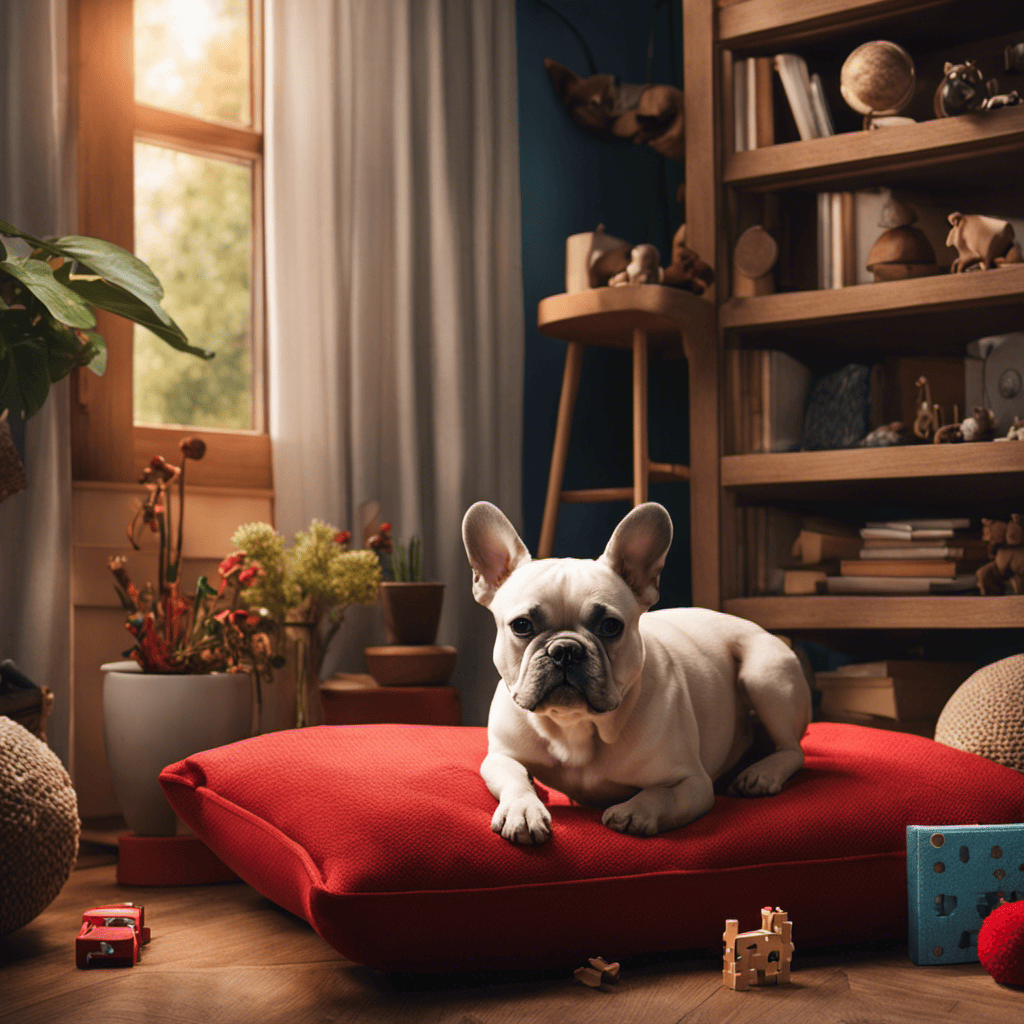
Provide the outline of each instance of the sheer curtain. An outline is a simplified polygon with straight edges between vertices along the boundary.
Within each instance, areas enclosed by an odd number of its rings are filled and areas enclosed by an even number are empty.
[[[359,505],[376,497],[399,538],[422,535],[429,574],[448,584],[439,641],[457,645],[465,722],[482,724],[497,675],[489,660],[494,630],[487,613],[473,604],[460,530],[462,513],[475,499],[489,499],[520,521],[523,329],[516,95],[514,5],[500,0],[270,0],[268,7],[267,170],[268,312],[270,355],[270,427],[273,440],[277,527],[288,536],[317,516],[357,532]],[[357,610],[350,618],[328,667],[357,672],[379,612]]]
[[[70,530],[71,479],[69,433],[69,392],[66,380],[52,388],[44,407],[26,423],[26,490],[0,503],[0,659],[12,658],[31,679],[54,690],[56,701],[48,726],[50,744],[67,766],[71,764]],[[38,235],[64,234],[73,230],[72,191],[74,172],[68,114],[67,0],[6,0],[0,4],[0,104],[5,128],[0,138],[0,217]]]

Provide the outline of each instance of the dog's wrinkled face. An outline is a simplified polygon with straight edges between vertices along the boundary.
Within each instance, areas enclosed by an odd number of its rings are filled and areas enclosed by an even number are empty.
[[[671,522],[663,507],[652,504],[640,506],[620,524],[601,559],[594,561],[569,558],[533,561],[511,524],[495,506],[480,502],[468,511],[464,523],[464,539],[474,574],[474,595],[493,612],[498,630],[493,659],[515,703],[525,710],[561,721],[600,716],[615,710],[643,671],[644,649],[638,618],[657,598],[657,582],[671,539]]]

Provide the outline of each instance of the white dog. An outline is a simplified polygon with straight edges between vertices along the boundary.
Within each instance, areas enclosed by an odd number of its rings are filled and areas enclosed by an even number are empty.
[[[735,765],[751,743],[751,709],[756,713],[777,750],[739,773],[728,792],[748,796],[775,794],[804,761],[800,740],[810,719],[810,692],[799,661],[783,642],[747,620],[699,608],[646,611],[657,600],[659,579],[672,538],[672,521],[663,506],[651,502],[635,508],[620,522],[600,559],[532,559],[509,520],[492,504],[479,501],[466,512],[462,534],[474,575],[474,596],[493,613],[498,627],[494,659],[502,678],[491,704],[488,727],[489,748],[480,773],[498,803],[491,828],[513,843],[542,843],[551,835],[551,817],[531,783],[534,777],[582,804],[605,806],[602,823],[619,832],[650,835],[684,825],[707,812],[714,804],[713,780]]]

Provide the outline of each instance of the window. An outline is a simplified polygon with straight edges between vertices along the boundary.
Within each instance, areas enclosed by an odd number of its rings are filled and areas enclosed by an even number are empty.
[[[152,267],[166,290],[163,305],[194,344],[216,353],[210,362],[175,351],[144,329],[110,316],[99,323],[110,351],[108,375],[101,379],[78,373],[73,411],[73,457],[76,478],[134,481],[147,459],[159,451],[171,458],[181,437],[195,432],[208,438],[208,457],[196,466],[195,483],[270,487],[270,448],[266,432],[263,362],[261,0],[78,0],[73,4],[79,152],[79,230],[130,248]]]

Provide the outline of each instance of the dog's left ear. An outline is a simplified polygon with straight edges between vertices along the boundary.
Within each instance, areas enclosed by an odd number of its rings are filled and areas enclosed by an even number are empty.
[[[477,601],[486,607],[490,605],[496,592],[516,568],[531,561],[531,556],[512,524],[497,507],[485,500],[472,505],[463,519],[463,538],[470,564],[473,570],[473,593]]]
[[[632,590],[643,610],[647,610],[658,600],[660,576],[672,541],[673,531],[671,519],[666,509],[658,503],[648,502],[633,509],[618,525],[599,561],[621,576]]]

